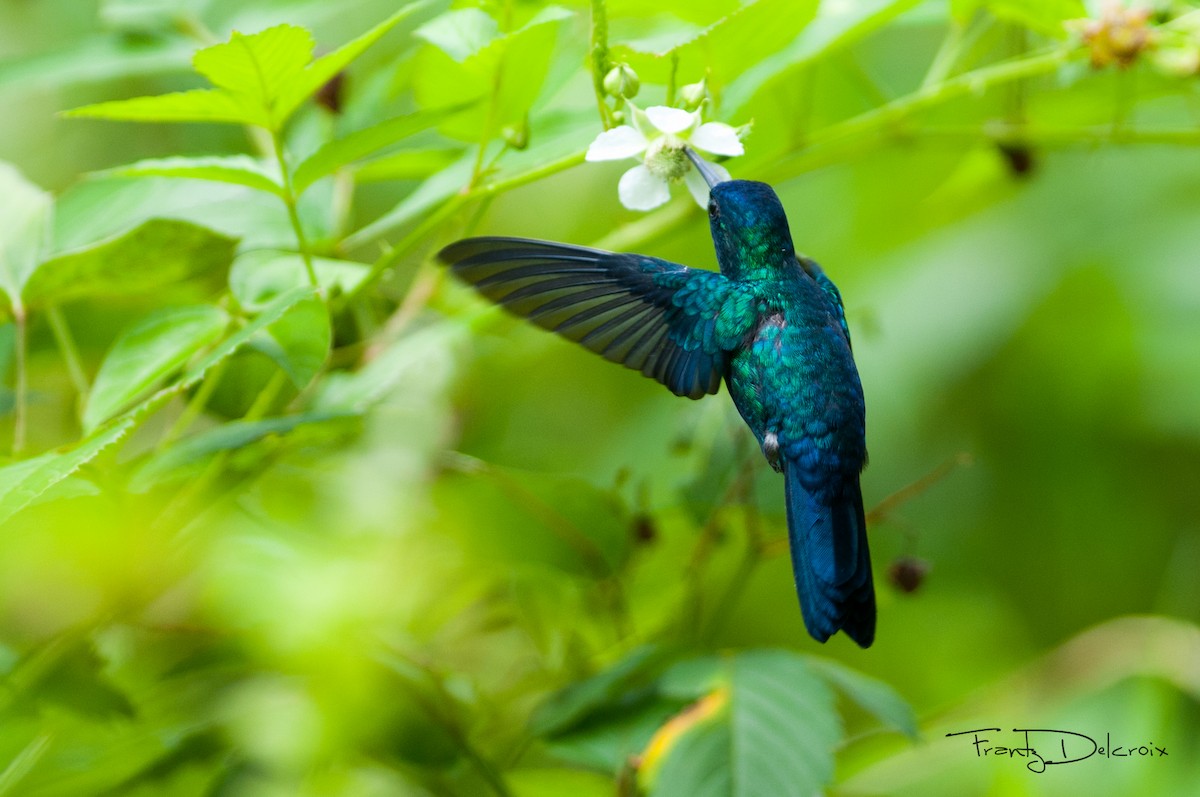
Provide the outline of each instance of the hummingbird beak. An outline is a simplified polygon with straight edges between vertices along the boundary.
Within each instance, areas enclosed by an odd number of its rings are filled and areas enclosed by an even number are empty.
[[[718,175],[708,162],[702,158],[690,147],[685,147],[685,153],[708,185],[710,189],[714,187],[719,183],[724,181],[722,177]]]

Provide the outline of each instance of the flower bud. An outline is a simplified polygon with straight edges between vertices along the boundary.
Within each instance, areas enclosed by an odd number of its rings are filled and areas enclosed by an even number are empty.
[[[523,150],[528,146],[529,140],[529,129],[527,115],[520,123],[505,126],[501,131],[501,135],[509,146],[517,150]]]
[[[707,97],[707,88],[706,79],[702,79],[701,81],[683,86],[680,90],[679,97],[683,108],[690,111],[698,109]]]
[[[626,64],[619,64],[611,69],[605,77],[603,83],[605,91],[612,96],[623,99],[630,99],[636,96],[640,87],[640,81],[635,71]]]

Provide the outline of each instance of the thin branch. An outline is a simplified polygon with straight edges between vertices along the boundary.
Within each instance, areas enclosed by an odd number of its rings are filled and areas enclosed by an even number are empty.
[[[591,36],[590,49],[591,53],[590,66],[601,123],[606,130],[612,128],[614,123],[611,110],[606,101],[606,92],[604,86],[604,79],[609,69],[607,42],[608,30],[606,0],[591,0]]]
[[[973,462],[972,456],[965,452],[960,452],[940,464],[930,472],[884,498],[865,514],[869,526],[888,518],[892,512],[915,497],[925,492],[959,468],[970,466]]]
[[[86,402],[90,388],[87,376],[83,368],[76,344],[68,324],[57,306],[51,306],[46,309],[46,317],[58,347],[63,357],[69,375],[78,396],[78,405],[81,411]]]
[[[372,265],[364,279],[344,296],[346,302],[352,301],[391,268],[396,265],[424,240],[426,236],[471,201],[484,198],[490,198],[571,168],[584,162],[584,152],[577,152],[528,171],[500,180],[469,188],[448,198],[441,206],[431,212],[394,246],[385,251]]]
[[[12,309],[15,331],[14,347],[15,351],[15,397],[12,453],[15,457],[23,452],[26,441],[27,411],[27,353],[28,345],[27,326],[28,320],[25,307],[18,300],[14,300]]]
[[[272,141],[274,152],[282,177],[284,192],[283,198],[305,267],[310,284],[315,289],[321,290],[313,262],[311,249],[298,212],[298,199],[294,189],[291,173],[286,161],[281,132],[272,132]]]

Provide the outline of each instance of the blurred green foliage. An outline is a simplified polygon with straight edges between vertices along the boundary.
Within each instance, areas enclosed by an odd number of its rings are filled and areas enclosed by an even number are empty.
[[[1193,794],[1200,777],[1200,412],[1198,235],[1200,12],[1192,2],[1161,0],[1133,9],[1075,0],[896,0],[394,3],[377,0],[0,0],[0,319],[4,464],[0,472],[0,795],[802,795]],[[705,217],[685,196],[644,217],[621,208],[615,190],[622,164],[581,165],[587,144],[626,107],[604,93],[604,75],[624,63],[639,76],[638,105],[670,103],[703,79],[706,118],[752,127],[733,176],[769,181],[781,192],[799,248],[823,262],[845,297],[868,401],[871,466],[864,475],[880,596],[879,641],[866,653],[838,638],[820,648],[804,634],[787,564],[781,487],[723,396],[692,403],[482,304],[429,260],[437,247],[469,233],[524,235],[630,250],[712,267]],[[1167,758],[1093,758],[1034,774],[1021,758],[981,757],[962,731],[996,727],[995,744],[1019,745],[1010,728],[1052,728],[1167,748]]]

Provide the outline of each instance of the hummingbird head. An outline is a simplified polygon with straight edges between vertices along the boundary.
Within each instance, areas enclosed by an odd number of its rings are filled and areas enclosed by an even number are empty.
[[[748,269],[779,268],[793,268],[796,256],[787,219],[779,198],[770,186],[762,182],[739,180],[733,180],[720,183],[711,189],[708,207],[712,237],[722,272],[733,278],[744,275]]]
[[[794,268],[796,257],[785,212],[775,191],[766,183],[743,180],[724,180],[688,147],[686,153],[709,186],[708,210],[712,237],[721,271],[732,279],[775,268]]]

